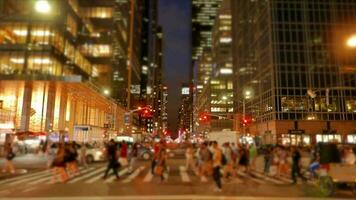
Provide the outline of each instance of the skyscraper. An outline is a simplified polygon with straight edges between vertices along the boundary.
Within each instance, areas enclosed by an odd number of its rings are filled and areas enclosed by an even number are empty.
[[[348,38],[355,34],[356,11],[356,2],[347,0],[331,1],[316,0],[282,1],[233,1],[234,43],[234,64],[237,75],[238,95],[236,100],[241,100],[248,94],[250,98],[245,100],[246,116],[250,118],[252,123],[245,132],[261,136],[265,143],[276,143],[297,145],[301,144],[306,145],[318,142],[355,142],[356,96],[356,60],[354,55],[356,51],[352,45],[347,45]],[[243,105],[240,103],[238,107],[241,114]]]
[[[218,9],[221,2],[221,0],[192,0],[192,60],[196,60],[202,55],[204,47],[211,47],[212,41],[212,28],[214,24],[214,20]]]

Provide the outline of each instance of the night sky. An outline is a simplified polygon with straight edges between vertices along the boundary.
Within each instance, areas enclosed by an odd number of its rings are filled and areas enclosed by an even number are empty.
[[[191,31],[190,23],[191,19],[190,14],[190,6],[191,0],[160,0],[159,11],[159,20],[163,28],[164,38],[164,82],[168,87],[168,112],[169,128],[173,135],[176,135],[178,116],[178,108],[180,104],[180,87],[182,82],[188,82],[189,78],[189,68],[191,61],[191,55],[190,51],[191,45],[190,39]]]

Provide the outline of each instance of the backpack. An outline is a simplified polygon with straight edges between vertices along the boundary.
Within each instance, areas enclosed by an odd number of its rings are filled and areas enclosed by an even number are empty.
[[[222,165],[226,165],[227,164],[227,160],[224,154],[221,154],[221,163]]]

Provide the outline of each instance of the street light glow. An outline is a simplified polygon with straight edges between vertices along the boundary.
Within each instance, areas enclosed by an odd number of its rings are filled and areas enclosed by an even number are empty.
[[[105,95],[109,95],[110,93],[110,91],[106,89],[105,88],[104,93]]]
[[[46,0],[38,0],[35,4],[35,8],[38,13],[47,14],[50,12],[51,12],[51,7],[48,1]]]
[[[354,35],[352,35],[347,41],[347,46],[352,48],[356,48],[356,34]]]

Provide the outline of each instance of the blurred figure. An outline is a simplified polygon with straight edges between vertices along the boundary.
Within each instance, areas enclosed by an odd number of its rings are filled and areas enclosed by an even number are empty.
[[[120,145],[120,151],[119,162],[121,166],[128,166],[129,162],[128,164],[128,146],[126,142],[124,141],[122,141]]]
[[[283,147],[282,146],[279,150],[278,155],[277,155],[279,159],[278,158],[279,162],[278,165],[277,176],[281,176],[283,174],[287,174],[288,170],[289,170],[288,168],[288,164],[287,159],[288,155],[287,150]]]
[[[157,167],[156,165],[155,170],[156,174],[160,176],[161,181],[162,183],[165,179],[164,174],[167,169],[166,163],[167,159],[166,149],[162,148],[161,149],[158,156],[157,163]]]
[[[230,145],[230,143],[226,143],[223,145],[223,149],[222,152],[226,159],[226,165],[224,167],[224,172],[223,177],[225,178],[229,178],[231,176],[235,176],[234,169],[234,165],[232,157],[232,151]]]
[[[86,168],[88,167],[86,156],[86,152],[87,150],[86,145],[87,144],[83,143],[82,144],[80,147],[79,154],[79,158],[80,164]]]
[[[271,163],[272,163],[272,148],[267,148],[264,155],[264,173],[265,175],[269,175]]]
[[[248,148],[249,152],[249,169],[255,170],[256,168],[256,160],[258,155],[257,154],[257,149],[255,145],[256,144],[253,144]]]
[[[118,161],[118,158],[117,147],[115,142],[112,138],[109,143],[106,148],[107,148],[106,153],[107,151],[108,163],[107,168],[104,175],[103,179],[106,179],[110,170],[112,169],[117,179],[119,179],[119,177],[117,169],[118,169],[120,165]]]
[[[247,147],[242,147],[240,150],[239,156],[240,155],[238,170],[242,167],[243,169],[243,171],[248,171],[249,161],[249,154],[247,149],[245,148]]]
[[[156,142],[155,144],[154,142],[153,149],[153,156],[151,166],[151,173],[154,174],[154,171],[159,157],[160,149],[161,149],[160,144]]]
[[[138,153],[138,143],[134,143],[131,150],[130,155],[129,169],[129,173],[132,173],[137,159]]]
[[[65,168],[66,167],[65,158],[65,149],[64,144],[59,144],[59,146],[55,157],[52,163],[52,181],[53,183],[57,182],[58,177],[58,175],[61,182],[66,182],[69,178]]]
[[[219,149],[218,144],[215,140],[212,144],[213,154],[213,178],[215,182],[216,186],[215,191],[217,192],[221,192],[222,190],[221,177],[220,170],[222,166],[221,159],[222,161],[222,152],[220,148]]]
[[[65,145],[65,160],[66,164],[69,174],[70,178],[71,177],[78,175],[79,173],[77,161],[78,154],[77,151],[77,146],[75,142],[73,142]]]
[[[201,182],[207,182],[207,176],[210,176],[212,173],[212,154],[208,148],[208,144],[206,143],[202,143],[200,148],[199,151],[199,164],[198,162],[199,170],[199,174],[201,178]]]
[[[188,147],[186,148],[185,157],[186,157],[185,168],[187,171],[190,170],[195,171],[194,156],[193,148],[192,144],[188,144]]]
[[[5,147],[5,153],[6,159],[4,167],[2,171],[4,173],[8,172],[12,174],[16,173],[15,172],[15,168],[12,160],[16,157],[14,156],[16,156],[10,143],[7,143]]]
[[[350,148],[345,148],[344,151],[344,155],[342,160],[344,164],[351,165],[355,164],[356,158],[354,153],[352,149]]]
[[[302,175],[300,171],[300,167],[301,155],[299,149],[295,148],[293,149],[292,150],[292,169],[291,174],[293,182],[293,184],[296,184],[297,182],[297,177],[299,177],[304,181],[306,181],[306,178]]]

